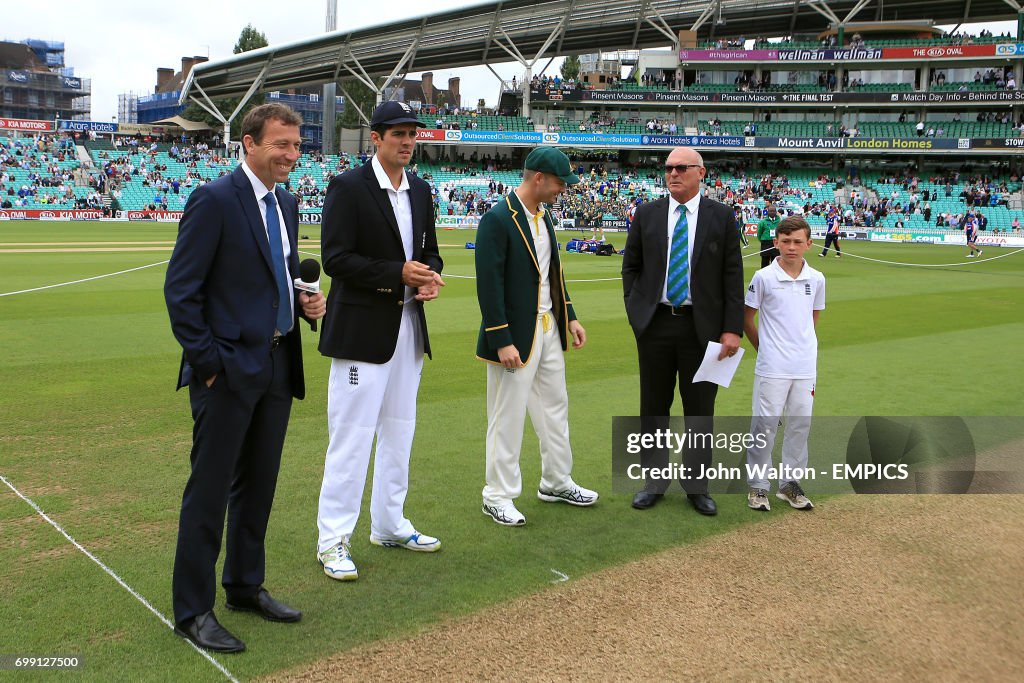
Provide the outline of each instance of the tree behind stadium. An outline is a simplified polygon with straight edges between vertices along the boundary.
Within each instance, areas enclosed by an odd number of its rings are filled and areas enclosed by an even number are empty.
[[[233,49],[234,55],[268,46],[269,43],[264,33],[259,31],[250,23],[243,28]],[[191,103],[182,114],[183,118],[194,121],[203,121],[218,131],[224,126],[218,119],[197,104]],[[255,94],[231,122],[231,138],[236,141],[240,136],[241,123],[245,115],[251,108],[264,103],[266,97],[262,94]],[[234,111],[241,99],[239,96],[232,98],[217,98],[212,101],[218,110],[226,117]]]

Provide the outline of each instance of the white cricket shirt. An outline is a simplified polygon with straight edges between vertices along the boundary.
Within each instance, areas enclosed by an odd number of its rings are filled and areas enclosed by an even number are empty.
[[[813,320],[813,311],[825,309],[825,279],[822,273],[809,266],[805,260],[799,275],[795,279],[784,271],[776,258],[770,265],[755,272],[745,296],[745,305],[758,310],[758,328],[759,348],[754,374],[764,377],[791,379],[816,379],[817,340]]]

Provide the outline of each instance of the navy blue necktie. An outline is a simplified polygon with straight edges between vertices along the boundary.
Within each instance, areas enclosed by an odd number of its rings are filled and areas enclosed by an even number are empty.
[[[276,329],[283,334],[289,332],[292,326],[291,298],[292,294],[285,263],[281,235],[280,223],[276,206],[276,198],[272,191],[265,195],[264,200],[266,204],[266,220],[269,245],[274,268],[278,291],[279,299],[276,322]]]

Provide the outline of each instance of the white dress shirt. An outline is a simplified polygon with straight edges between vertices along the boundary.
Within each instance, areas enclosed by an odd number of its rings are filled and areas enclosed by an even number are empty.
[[[525,212],[527,225],[533,239],[537,257],[537,261],[540,272],[540,286],[538,302],[538,316],[551,310],[552,306],[550,291],[550,280],[549,276],[551,252],[551,241],[549,237],[546,223],[543,217],[544,212],[543,205],[539,206],[537,214],[531,214],[516,192]]]
[[[386,190],[393,209],[400,233],[405,255],[407,261],[412,260],[413,250],[413,220],[408,177],[403,168],[401,183],[396,190],[376,155],[371,158],[371,165],[381,188]],[[405,302],[410,303],[417,292],[411,287],[405,286]]]

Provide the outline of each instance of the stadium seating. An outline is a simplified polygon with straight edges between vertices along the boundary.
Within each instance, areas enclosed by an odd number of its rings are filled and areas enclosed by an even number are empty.
[[[509,116],[452,114],[442,115],[419,114],[418,119],[430,128],[436,128],[439,118],[444,126],[451,127],[456,123],[461,130],[471,129],[496,131],[498,130],[511,132],[524,131],[535,131],[534,125],[525,117]]]
[[[800,211],[804,205],[834,204],[841,198],[847,201],[849,188],[874,194],[883,199],[891,197],[905,207],[911,195],[901,184],[885,183],[881,172],[861,172],[847,189],[839,193],[835,182],[819,182],[821,170],[793,168],[775,177],[776,191],[782,193],[782,208]],[[449,207],[449,191],[455,187],[458,201],[472,192],[475,199],[486,199],[490,180],[512,189],[521,180],[519,170],[483,171],[479,163],[452,164],[420,163],[416,171],[434,186],[440,216],[465,214],[464,203]],[[320,212],[323,194],[333,173],[358,165],[359,160],[349,155],[315,157],[305,153],[288,179],[290,189],[300,197],[302,211]],[[585,173],[580,195],[585,198],[604,181],[621,181],[619,202],[604,215],[609,219],[622,219],[626,203],[637,196],[656,197],[663,194],[659,168],[637,169],[626,179],[613,167],[605,178]],[[144,161],[150,171],[156,165],[168,167],[160,175],[168,180],[185,178],[190,166],[170,156],[169,145],[157,145],[157,152],[129,152],[128,148],[113,148],[108,141],[93,141],[87,145],[97,173],[110,161],[128,160],[139,169]],[[944,213],[963,214],[967,208],[961,193],[974,185],[968,179],[952,184],[947,197],[945,183],[920,182],[918,190],[931,192],[931,219],[926,222],[922,214],[890,215],[881,222],[882,227],[891,227],[899,217],[907,229],[934,229],[937,218]],[[728,188],[740,196],[748,184],[756,187],[763,175],[755,171],[737,175],[712,168],[706,183],[712,196],[725,200]],[[157,196],[165,196],[140,173],[121,185],[120,205],[127,210],[143,209],[154,203]],[[758,122],[758,135],[823,136],[828,123],[822,122]],[[1013,129],[1003,124],[943,121],[948,135],[1001,136]],[[988,220],[988,230],[1010,230],[1014,216],[1024,221],[1024,212],[999,204],[980,209]],[[914,123],[864,122],[860,135],[889,136],[916,136]],[[211,157],[190,169],[209,181],[236,168],[237,160]],[[31,169],[3,166],[13,189],[30,184]],[[166,193],[168,210],[181,210],[195,186],[181,187],[178,194]],[[626,119],[614,119],[612,125],[601,127],[607,132],[633,132],[646,126]],[[40,189],[24,208],[70,208],[74,200],[56,206],[39,202],[39,198],[56,190]],[[740,135],[747,121],[721,121],[722,133]],[[1005,183],[1007,194],[1021,191],[1021,183],[1007,178],[994,178],[995,187]],[[64,161],[54,162],[61,170],[74,171],[78,166],[78,159],[68,154]],[[577,130],[580,122],[564,116],[557,120],[563,130]],[[824,215],[807,215],[812,227],[824,227]],[[91,191],[90,187],[74,187],[75,198],[85,198]],[[745,200],[745,206],[763,208],[764,198]],[[0,151],[11,151],[12,143],[0,136]]]
[[[902,82],[898,83],[867,83],[847,88],[848,92],[908,92],[913,91],[913,86],[911,83]]]
[[[925,131],[931,128],[943,130],[945,138],[972,137],[982,138],[991,137],[1020,137],[1019,129],[1010,124],[941,120],[943,121],[925,121]],[[838,125],[831,121],[775,121],[771,122],[756,122],[756,134],[762,136],[817,137],[839,136]],[[867,121],[857,124],[858,137],[892,137],[913,138],[917,137],[916,122],[880,121]],[[718,132],[724,135],[743,135],[745,127],[752,122],[748,120],[721,120]],[[711,132],[715,129],[708,120],[700,120],[699,125],[701,130]],[[831,124],[832,132],[828,131]]]
[[[75,186],[72,180],[66,184],[71,187],[74,199],[59,195],[58,187],[43,187],[33,183],[31,177],[34,173],[48,177],[47,168],[55,166],[61,171],[71,173],[80,166],[73,145],[66,148],[65,160],[61,161],[50,153],[46,153],[48,161],[36,167],[26,168],[19,168],[9,165],[0,166],[0,171],[6,172],[10,179],[7,187],[17,192],[23,187],[34,189],[34,193],[23,198],[24,206],[20,208],[36,209],[73,208],[77,199],[85,199],[93,189],[87,186]],[[18,141],[7,137],[0,137],[0,150],[15,152],[19,150],[24,154],[39,156],[39,153],[26,147],[24,138]]]

